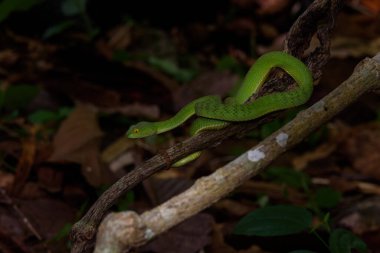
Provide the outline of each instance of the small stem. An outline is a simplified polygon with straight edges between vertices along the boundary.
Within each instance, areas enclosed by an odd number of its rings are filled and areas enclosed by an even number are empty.
[[[313,234],[319,239],[322,243],[329,251],[330,253],[330,249],[328,245],[322,237],[317,233],[315,229],[312,229],[311,232]]]

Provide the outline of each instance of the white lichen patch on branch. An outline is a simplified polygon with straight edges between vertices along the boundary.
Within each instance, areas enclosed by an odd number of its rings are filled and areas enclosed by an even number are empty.
[[[380,71],[378,69],[376,72],[376,78],[379,79],[380,79]]]
[[[217,174],[216,173],[214,177],[213,177],[216,182],[216,183],[221,184],[219,183],[224,183],[226,179],[225,176],[220,173]]]
[[[279,133],[276,137],[276,143],[281,147],[286,147],[289,136],[289,135],[283,132]]]
[[[163,219],[165,220],[169,220],[169,221],[175,217],[177,213],[177,210],[175,208],[171,208],[163,207],[159,209],[160,214]]]
[[[260,146],[252,150],[249,150],[248,153],[247,157],[249,161],[253,162],[257,162],[265,158],[266,155],[265,154],[262,150],[259,150],[263,148],[263,146]]]
[[[316,112],[321,112],[325,110],[325,102],[322,100],[318,101],[320,102],[315,103],[312,107]]]
[[[144,238],[148,240],[152,239],[155,235],[155,234],[152,229],[148,228],[146,230],[145,229]]]

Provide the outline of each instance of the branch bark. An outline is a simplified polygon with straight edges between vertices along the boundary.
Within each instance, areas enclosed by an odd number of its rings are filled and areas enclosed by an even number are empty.
[[[95,235],[99,224],[109,208],[113,206],[119,198],[129,190],[154,173],[160,170],[168,167],[173,163],[190,154],[196,151],[215,146],[231,136],[237,135],[241,135],[248,132],[261,123],[266,122],[273,118],[277,114],[272,114],[263,118],[253,122],[244,122],[236,124],[232,124],[226,128],[218,131],[209,132],[205,132],[195,136],[183,142],[169,148],[150,159],[137,168],[120,179],[106,191],[99,198],[88,211],[82,219],[74,225],[71,232],[72,248],[71,253],[82,253],[89,252],[93,249]],[[339,8],[341,0],[318,0],[313,2],[300,18],[296,21],[289,33],[285,44],[285,51],[299,58],[303,58],[306,63],[312,71],[315,80],[320,78],[321,69],[326,63],[328,59],[330,34],[334,24],[334,20]],[[290,79],[286,77],[279,78],[277,75],[266,83],[259,95],[271,92],[274,90],[284,90],[290,82]],[[311,38],[316,33],[320,41],[321,46],[317,48],[307,57],[303,57],[304,52],[309,46]]]
[[[133,247],[137,247],[211,205],[228,194],[241,184],[260,172],[278,156],[298,143],[349,105],[366,92],[380,88],[380,52],[377,57],[365,59],[357,65],[352,75],[337,88],[322,99],[307,109],[301,112],[290,122],[238,158],[219,169],[209,176],[198,179],[191,188],[153,209],[144,213],[140,216],[131,211],[109,214],[100,225],[97,237],[95,253],[121,252]]]

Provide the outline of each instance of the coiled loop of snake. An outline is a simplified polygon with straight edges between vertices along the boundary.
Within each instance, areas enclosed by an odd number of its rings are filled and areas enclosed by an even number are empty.
[[[231,122],[247,121],[256,119],[268,113],[293,107],[303,104],[310,98],[313,88],[313,79],[310,71],[301,61],[294,57],[283,52],[269,52],[260,57],[250,69],[235,96],[227,99],[224,104],[218,96],[206,96],[194,100],[185,106],[175,115],[167,120],[156,122],[140,122],[130,127],[126,134],[128,138],[141,138],[171,130],[179,126],[192,116],[195,115],[199,116],[192,124],[190,131],[191,135],[195,135],[202,131],[220,129],[225,127]],[[249,103],[244,103],[261,88],[271,70],[276,67],[282,69],[294,79],[298,86],[291,90],[273,93],[260,97]],[[173,166],[176,167],[182,166],[199,157],[200,152],[196,152],[176,162]]]

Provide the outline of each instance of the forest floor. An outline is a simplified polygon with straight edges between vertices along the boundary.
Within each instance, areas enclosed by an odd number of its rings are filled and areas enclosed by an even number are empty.
[[[139,140],[125,139],[125,131],[138,121],[157,121],[169,118],[183,106],[198,97],[213,94],[228,96],[235,91],[246,72],[259,56],[269,51],[282,50],[286,32],[312,0],[279,1],[243,0],[219,1],[215,6],[205,6],[201,1],[180,1],[176,4],[152,3],[107,3],[95,0],[25,1],[4,0],[0,6],[0,252],[70,252],[70,243],[68,237],[71,227],[112,183],[151,156],[188,136],[188,123],[168,133]],[[367,94],[290,151],[282,155],[260,175],[245,183],[231,194],[203,212],[184,222],[140,248],[135,252],[175,252],[246,253],[287,252],[301,248],[316,252],[329,252],[314,234],[306,232],[293,235],[276,237],[240,236],[232,233],[234,227],[241,218],[260,207],[282,204],[301,206],[313,211],[313,224],[329,223],[332,228],[343,227],[363,240],[372,252],[380,252],[380,95]],[[357,63],[380,52],[380,1],[346,1],[337,18],[331,43],[331,57],[310,101],[300,108],[288,110],[285,115],[259,127],[243,138],[233,138],[203,153],[199,159],[183,168],[172,168],[158,172],[127,193],[112,211],[131,210],[143,213],[186,189],[199,177],[208,175],[290,121],[300,111],[326,95],[348,77]],[[320,237],[328,242],[328,231],[319,228]]]

